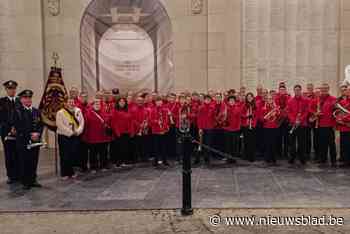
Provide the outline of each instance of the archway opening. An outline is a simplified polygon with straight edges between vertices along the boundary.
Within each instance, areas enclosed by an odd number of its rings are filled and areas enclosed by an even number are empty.
[[[94,91],[104,89],[119,88],[125,91],[129,90],[136,91],[147,89],[151,91],[156,91],[164,93],[173,90],[174,74],[172,33],[170,19],[161,3],[157,0],[138,1],[122,0],[92,0],[86,9],[82,17],[80,33],[81,51],[81,60],[82,88],[88,91]]]
[[[99,54],[100,88],[105,90],[111,87],[117,87],[124,91],[135,90],[153,90],[155,82],[154,59],[154,47],[151,39],[147,33],[141,28],[133,24],[129,24],[125,25],[115,25],[107,30],[102,37],[99,46]]]

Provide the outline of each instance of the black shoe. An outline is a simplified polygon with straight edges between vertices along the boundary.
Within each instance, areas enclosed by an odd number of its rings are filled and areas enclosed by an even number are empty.
[[[13,184],[17,182],[18,181],[13,179],[9,179],[5,182],[9,185]]]
[[[28,185],[24,185],[23,188],[23,190],[30,190],[31,188],[32,187]]]
[[[237,161],[234,159],[227,159],[226,163],[227,161],[227,164],[236,164]]]
[[[165,161],[162,163],[166,166],[170,166],[170,164],[166,161]]]
[[[38,188],[42,188],[42,185],[37,182],[35,182],[30,186],[33,187]]]

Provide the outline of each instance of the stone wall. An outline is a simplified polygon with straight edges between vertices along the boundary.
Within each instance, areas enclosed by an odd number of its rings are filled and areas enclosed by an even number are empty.
[[[0,3],[0,82],[1,84],[5,81],[11,79],[18,81],[19,85],[18,89],[30,88],[34,90],[34,102],[37,104],[41,97],[43,88],[43,60],[41,8],[41,3],[37,0],[1,0]],[[4,91],[1,85],[1,95],[3,95]]]
[[[304,85],[309,82],[319,85],[323,82],[327,82],[331,84],[333,92],[335,92],[339,79],[338,59],[339,37],[339,0],[244,0],[242,10],[243,18],[242,29],[242,83],[253,89],[258,84],[262,84],[269,88],[276,88],[279,81],[284,80],[290,87],[297,83]]]

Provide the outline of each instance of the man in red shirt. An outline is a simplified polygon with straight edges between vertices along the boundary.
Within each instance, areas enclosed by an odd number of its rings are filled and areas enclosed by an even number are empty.
[[[261,108],[260,118],[262,123],[263,131],[264,152],[264,156],[266,163],[276,165],[277,153],[276,143],[278,142],[279,131],[278,126],[279,128],[278,120],[281,114],[279,107],[275,102],[272,96],[268,94],[267,100],[265,106]]]
[[[328,155],[328,151],[329,149],[331,160],[332,167],[336,167],[336,154],[335,135],[334,128],[336,124],[335,120],[333,116],[333,112],[336,101],[336,97],[329,95],[329,85],[325,83],[321,85],[320,92],[320,97],[313,100],[310,104],[310,112],[311,116],[310,120],[315,122],[318,134],[317,141],[319,153],[318,158],[318,162],[322,164],[327,163]]]
[[[134,133],[135,135],[135,154],[134,158],[142,161],[146,161],[148,156],[147,145],[150,132],[149,113],[150,113],[149,109],[144,107],[144,98],[142,94],[140,94],[136,97],[135,101],[135,105],[132,106],[129,110],[131,115]]]
[[[346,110],[348,111],[344,112],[338,109],[335,113],[336,119],[336,125],[337,129],[340,133],[340,153],[344,167],[349,167],[350,165],[350,143],[349,145],[350,139],[350,114],[348,113],[347,112],[350,112],[350,87],[347,87],[346,91],[345,93],[347,97],[339,101],[338,104],[339,105]]]
[[[288,121],[290,125],[290,132],[289,130],[290,138],[290,159],[288,163],[293,164],[298,155],[300,162],[304,165],[306,162],[305,156],[306,150],[306,130],[308,119],[307,121],[308,113],[308,100],[302,96],[302,89],[301,85],[294,85],[294,97],[289,100],[287,107]]]
[[[84,134],[86,128],[84,128],[84,133],[80,136],[79,151],[77,166],[80,167],[82,172],[84,173],[88,171],[88,160],[89,148],[87,143],[86,134]],[[78,105],[77,107],[81,110],[84,117],[85,118],[87,113],[90,108],[92,108],[91,104],[89,102],[89,97],[87,92],[81,92]]]
[[[177,110],[178,104],[176,100],[176,94],[172,93],[171,93],[166,96],[167,101],[165,105],[164,103],[165,108],[167,108],[170,122],[169,121],[170,127],[166,137],[167,139],[167,155],[172,159],[177,159],[176,148],[176,124]]]
[[[257,89],[258,92],[260,96],[255,97],[256,103],[257,113],[260,114],[263,107],[265,107],[268,95],[269,95],[269,93],[267,89],[262,89],[260,92],[260,89]],[[256,128],[256,138],[259,139],[264,139],[264,133],[262,123],[259,118]],[[264,153],[264,141],[262,140],[257,140],[257,147],[256,145],[257,151],[257,155],[261,157]]]
[[[311,155],[311,150],[312,146],[314,147],[314,151],[316,152],[316,148],[315,144],[316,140],[316,130],[315,132],[312,126],[308,120],[308,123],[306,129],[306,155],[307,159],[309,159],[311,158],[310,153]],[[312,83],[308,83],[306,86],[306,92],[303,93],[303,97],[307,99],[309,103],[315,98],[316,98],[316,95],[314,91],[314,86]]]
[[[170,166],[167,160],[166,139],[166,135],[169,130],[170,126],[169,125],[169,112],[167,108],[163,106],[163,101],[161,97],[157,96],[155,99],[155,106],[152,108],[150,116],[150,125],[151,127],[154,140],[154,145],[155,155],[154,166],[159,166],[157,165],[163,164],[166,166]]]
[[[347,84],[342,84],[340,87],[340,95],[337,99],[337,103],[341,105],[344,104],[346,104],[346,100],[348,99],[347,94],[347,88],[348,88]],[[340,156],[339,160],[340,162],[344,162],[345,160],[345,155],[344,151],[345,147],[344,146],[342,147],[343,144],[341,144],[340,147]],[[337,124],[337,130],[339,130],[341,134],[339,135],[345,135],[341,133],[343,132],[346,132],[346,126],[345,126],[341,124]],[[345,138],[346,140],[346,133],[345,136],[341,137],[341,141],[342,143],[342,137],[343,139]],[[343,142],[345,142],[344,140]]]
[[[234,96],[229,96],[223,110],[225,122],[224,126],[225,144],[225,152],[235,157],[239,156],[240,151],[239,144],[240,144],[241,126],[242,105],[241,104],[236,102],[236,97]],[[229,158],[228,162],[235,162],[235,160]]]
[[[281,114],[279,122],[280,126],[279,127],[279,135],[277,144],[278,154],[280,156],[282,156],[282,158],[288,158],[288,148],[289,144],[288,140],[289,136],[288,131],[288,124],[289,126],[288,119],[286,109],[290,96],[287,92],[287,88],[284,82],[279,83],[279,91],[274,97],[276,105],[280,107]]]
[[[255,99],[256,103],[257,103],[261,101],[264,99],[264,93],[263,95],[264,89],[262,85],[258,85],[256,89],[256,95]]]
[[[210,146],[213,146],[213,131],[215,123],[215,107],[212,103],[212,97],[209,95],[205,95],[203,104],[199,107],[198,113],[197,122],[199,130],[199,134],[202,139],[203,144]],[[211,152],[210,152],[206,150],[204,152],[204,161],[208,166],[210,162]],[[200,156],[198,153],[195,161],[195,165],[200,163]]]

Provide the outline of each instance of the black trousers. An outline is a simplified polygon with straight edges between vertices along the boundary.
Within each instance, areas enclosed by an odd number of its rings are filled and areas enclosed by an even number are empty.
[[[154,156],[156,152],[155,147],[155,139],[154,134],[151,134],[143,136],[144,142],[144,149],[145,157],[148,159]]]
[[[340,132],[340,152],[342,159],[343,157],[343,162],[347,164],[350,164],[350,132]]]
[[[215,135],[212,129],[205,129],[207,130],[203,130],[203,141],[202,143],[207,146],[212,147],[213,147],[213,139]],[[202,155],[206,163],[209,163],[212,156],[212,152],[207,149],[206,150],[203,146],[202,148],[202,152],[201,153],[196,155],[196,162],[200,162],[200,156]]]
[[[290,134],[290,162],[294,162],[297,157],[299,158],[300,162],[304,164],[306,161],[306,144],[307,128],[301,126],[297,128],[291,136]]]
[[[79,167],[83,170],[81,171],[86,171],[88,170],[89,154],[89,148],[87,143],[80,140],[78,144],[79,144]]]
[[[166,146],[167,144],[166,151],[168,156],[172,159],[177,159],[177,136],[176,134],[177,130],[175,125],[172,125],[169,130],[166,134]]]
[[[239,147],[240,135],[240,131],[225,131],[224,134],[225,142],[224,140],[225,146],[225,150],[224,152],[233,156],[234,157],[238,157],[239,153]]]
[[[73,168],[77,152],[77,148],[79,144],[79,138],[77,137],[69,137],[62,135],[58,135],[59,154],[60,156],[60,166],[61,176],[63,177],[70,176],[74,175],[74,170]]]
[[[276,145],[279,141],[279,129],[277,128],[264,128],[264,157],[266,162],[270,163],[274,163],[276,162],[276,158],[278,153]]]
[[[244,155],[246,159],[252,162],[255,161],[256,149],[256,129],[249,129],[248,127],[244,127],[243,130],[244,139],[243,137],[244,147]]]
[[[27,149],[25,144],[17,144],[17,149],[19,157],[20,165],[20,175],[22,184],[26,186],[30,186],[37,181],[37,171],[39,156],[39,150],[41,150],[37,147],[30,150]]]
[[[167,139],[165,134],[155,134],[153,135],[154,141],[155,159],[155,161],[163,160],[161,161],[166,162],[167,162],[167,148],[166,150],[167,144],[166,146]]]
[[[313,150],[315,154],[316,161],[319,154],[318,149],[318,134],[317,136],[318,131],[316,130],[319,130],[312,127],[307,127],[306,130],[306,154],[310,156],[312,151]]]
[[[132,157],[130,151],[130,146],[132,146],[132,143],[128,134],[122,134],[121,136],[116,138],[113,143],[113,148],[115,148],[116,149],[113,156],[112,157],[112,162],[117,165],[119,166],[122,164],[131,163],[132,161]]]
[[[261,125],[260,122],[256,128],[256,139],[260,139],[261,140],[257,140],[256,143],[257,143],[256,146],[257,155],[259,156],[263,156],[264,154],[265,149],[264,144],[264,129]]]
[[[108,147],[108,143],[96,143],[92,144],[89,144],[90,155],[89,159],[90,159],[89,165],[90,163],[90,169],[94,170],[103,169],[107,169],[108,167],[108,160],[107,156],[108,150],[107,145]]]
[[[318,159],[319,159],[321,163],[326,163],[328,159],[328,152],[329,152],[332,165],[336,163],[336,156],[337,156],[335,140],[335,132],[333,128],[331,127],[321,127],[317,129],[318,133],[318,144],[319,152]]]
[[[19,180],[20,178],[20,165],[19,158],[16,147],[16,142],[15,140],[11,140],[5,141],[3,137],[2,140],[4,150],[5,160],[5,164],[7,175],[7,177],[11,180]]]
[[[224,132],[226,132],[222,129],[213,129],[212,132],[213,137],[212,140],[212,147],[219,151],[224,152],[225,150],[225,137]],[[217,155],[217,157],[222,158],[222,156]]]
[[[145,151],[146,139],[145,141],[146,137],[144,136],[135,136],[133,141],[134,149],[133,151],[134,155],[134,159],[138,161],[146,161],[147,159]],[[111,147],[114,148],[114,146]]]
[[[279,128],[278,136],[278,140],[276,143],[277,150],[278,155],[282,157],[283,158],[287,158],[288,156],[288,149],[289,145],[288,141],[289,135],[289,126],[287,122],[288,121],[284,121]]]

